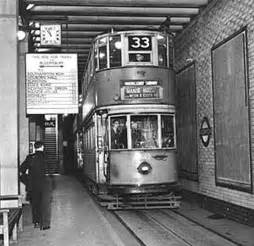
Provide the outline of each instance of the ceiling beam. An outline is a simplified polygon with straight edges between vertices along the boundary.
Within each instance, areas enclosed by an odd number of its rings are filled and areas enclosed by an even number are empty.
[[[195,15],[199,13],[199,8],[146,8],[138,7],[134,8],[126,7],[98,7],[68,6],[36,6],[28,12],[32,15],[34,14],[38,15],[45,14],[49,15],[53,15],[84,16],[82,15],[91,16],[112,16],[110,15],[117,16],[153,16],[157,17],[166,16],[164,17],[171,16],[175,16],[173,17],[182,16],[188,16]]]
[[[72,49],[72,47],[68,48],[63,48],[62,47],[61,52],[66,53],[76,53],[85,54],[89,54],[90,50],[91,49]]]
[[[108,30],[114,29],[119,30],[140,29],[150,28],[157,29],[161,26],[159,25],[154,25],[150,24],[144,25],[123,24],[100,24],[70,24],[66,25],[62,25],[62,30],[63,32],[68,31],[68,32],[79,31],[86,31],[91,30],[104,32]]]
[[[87,44],[63,44],[57,47],[59,48],[66,49],[70,48],[75,49],[90,49],[91,45],[91,43]],[[32,45],[38,47],[38,44],[40,43],[35,43]],[[48,47],[50,47],[49,45]]]
[[[52,22],[54,23],[65,24],[116,24],[114,23],[121,24],[128,24],[145,25],[149,24],[158,25],[162,23],[165,19],[167,17],[142,17],[134,16],[131,18],[124,16],[65,16],[53,15],[55,16],[49,15],[33,15],[30,17],[30,21]],[[190,17],[169,17],[166,19],[170,20],[171,24],[180,24],[189,23],[190,21]]]
[[[197,7],[205,5],[208,3],[208,0],[159,0],[161,1],[155,0],[136,0],[138,1],[130,0],[27,0],[25,1],[27,4],[44,5],[49,6],[56,5],[71,6],[75,5],[80,6],[101,6],[130,7],[176,7],[174,6],[180,7],[178,6],[185,7]]]

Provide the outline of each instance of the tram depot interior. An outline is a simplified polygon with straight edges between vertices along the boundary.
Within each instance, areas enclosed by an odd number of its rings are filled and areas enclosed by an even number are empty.
[[[173,73],[175,92],[175,144],[173,150],[176,154],[178,176],[182,199],[194,199],[203,207],[248,225],[254,225],[254,183],[253,179],[254,165],[253,159],[254,131],[253,89],[254,85],[254,0],[76,0],[0,0],[0,7],[1,53],[0,70],[0,110],[1,114],[0,127],[1,132],[0,145],[0,208],[10,208],[19,206],[21,190],[18,174],[19,165],[28,153],[33,151],[33,143],[37,140],[45,141],[48,167],[48,172],[52,174],[70,174],[81,172],[86,164],[83,144],[84,138],[84,111],[89,108],[84,99],[84,83],[88,68],[92,77],[98,68],[88,66],[93,41],[99,35],[118,32],[130,33],[134,30],[142,30],[145,34],[155,31],[159,31],[167,36],[168,49],[164,50],[169,56],[167,63]],[[28,97],[27,84],[36,83],[36,76],[30,76],[35,71],[43,73],[47,66],[54,66],[61,76],[61,68],[75,78],[77,83],[72,84],[71,97],[65,99],[70,103],[59,107],[54,107],[56,102],[51,97],[51,104],[42,108],[35,106],[44,99],[39,96],[31,102]],[[121,100],[121,90],[112,96],[113,105],[117,105]],[[143,81],[146,73],[140,69],[137,81]],[[61,81],[57,92],[59,96],[64,87]],[[98,135],[94,142],[97,146],[102,143]],[[151,78],[146,80],[156,81],[156,77],[151,72]],[[108,69],[109,57],[104,68]],[[106,113],[102,109],[98,114]],[[163,111],[157,108],[158,114]]]

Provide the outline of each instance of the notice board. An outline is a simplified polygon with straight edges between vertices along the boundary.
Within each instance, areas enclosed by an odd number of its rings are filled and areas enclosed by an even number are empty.
[[[69,114],[78,113],[78,87],[77,54],[50,54],[28,53],[26,56],[26,104],[27,114]]]
[[[248,94],[249,92],[247,68],[247,46],[246,30],[242,30],[212,48],[213,96],[214,107],[215,137],[216,177],[216,184],[219,185],[246,191],[251,191],[252,187],[252,171],[251,167],[252,163],[251,158],[250,133],[249,106]]]

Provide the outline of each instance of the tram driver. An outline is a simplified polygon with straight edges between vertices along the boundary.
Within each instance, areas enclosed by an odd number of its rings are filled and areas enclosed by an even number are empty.
[[[132,146],[134,148],[140,148],[144,147],[145,143],[145,138],[142,134],[141,130],[138,127],[138,123],[134,121],[132,121],[131,124],[131,130]]]

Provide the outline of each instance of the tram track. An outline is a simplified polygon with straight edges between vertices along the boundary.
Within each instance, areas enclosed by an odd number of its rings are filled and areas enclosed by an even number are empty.
[[[183,216],[177,212],[169,210],[154,209],[156,210],[120,211],[113,211],[111,212],[117,219],[130,233],[135,239],[140,246],[159,246],[163,245],[186,246],[233,246],[240,245],[223,237],[195,222]]]
[[[92,198],[104,215],[118,235],[122,238],[123,245],[130,246],[163,246],[167,245],[178,246],[244,246],[241,244],[237,243],[226,237],[217,233],[209,228],[186,216],[181,214],[179,211],[172,209],[127,210],[112,210],[110,211],[99,205],[98,198],[89,192]]]

